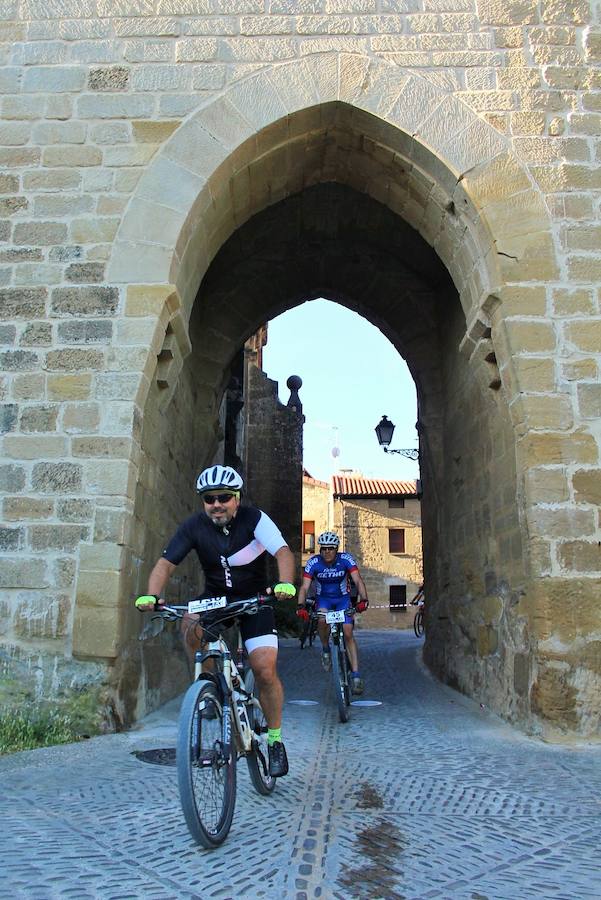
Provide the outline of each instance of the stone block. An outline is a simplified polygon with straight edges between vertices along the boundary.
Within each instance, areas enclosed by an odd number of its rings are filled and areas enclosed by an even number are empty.
[[[15,344],[16,340],[16,327],[13,325],[2,325],[0,328],[0,345],[6,346],[10,346]]]
[[[72,552],[76,550],[81,542],[87,539],[89,535],[87,527],[77,524],[49,524],[47,525],[33,525],[28,528],[29,544],[34,551],[57,550]]]
[[[46,462],[41,462],[34,465],[32,473],[32,489],[48,493],[71,493],[80,491],[82,484],[82,465],[65,462],[52,463]]]
[[[84,433],[88,434],[98,432],[100,423],[100,409],[98,404],[94,403],[71,403],[66,405],[63,415],[63,429],[67,434]]]
[[[97,461],[91,461],[84,463],[85,475],[84,484],[86,493],[92,495],[133,497],[135,492],[136,468],[126,460],[105,460],[100,467]]]
[[[106,542],[95,543],[82,546],[80,552],[80,572],[87,572],[122,571],[124,564],[124,559],[125,555],[124,548],[114,543]]]
[[[567,323],[565,327],[565,333],[567,341],[576,349],[587,352],[598,353],[601,347],[601,319],[587,318],[589,319],[570,323]]]
[[[593,573],[601,572],[601,544],[597,541],[568,541],[558,545],[557,553],[559,562],[562,569],[570,572]]]
[[[564,468],[539,467],[526,470],[526,495],[528,503],[532,505],[544,503],[562,503],[570,499],[567,475]]]
[[[119,94],[104,94],[99,93],[80,96],[77,102],[77,114],[83,119],[129,119],[152,118],[154,110],[154,98],[150,96],[127,93]]]
[[[46,498],[20,497],[5,497],[3,504],[3,512],[5,520],[10,521],[25,521],[39,519],[46,519],[52,516],[54,512],[54,501]]]
[[[0,369],[7,371],[25,371],[39,368],[39,358],[37,353],[31,351],[19,350],[8,350],[0,353]]]
[[[132,443],[130,439],[125,437],[76,437],[72,438],[71,443],[72,455],[75,457],[98,458],[119,458],[128,459],[132,452]]]
[[[102,164],[102,150],[91,146],[59,145],[46,146],[43,152],[43,165],[51,167],[66,167],[73,168],[89,166],[98,166]]]
[[[120,643],[121,610],[115,605],[115,598],[119,596],[119,573],[87,573],[78,579],[78,588],[73,627],[73,653],[75,658],[111,659],[118,655]],[[102,605],[93,601],[105,597],[110,598],[108,603]]]
[[[163,311],[169,298],[173,295],[177,298],[176,288],[172,285],[135,285],[129,284],[127,288],[125,304],[125,316],[159,317]],[[180,304],[177,299],[177,308]]]
[[[41,122],[34,126],[32,137],[34,143],[39,144],[44,146],[48,144],[81,144],[86,140],[87,124],[80,122],[71,121],[67,122]]]
[[[46,362],[46,366],[49,371],[63,371],[80,372],[87,369],[99,370],[103,368],[104,364],[104,357],[103,352],[99,350],[67,348],[66,349],[51,351],[47,354]]]
[[[51,308],[54,315],[73,316],[112,316],[116,313],[119,302],[119,292],[117,288],[98,286],[78,287],[54,288],[51,295]],[[99,273],[103,270],[103,266],[99,264],[86,263],[83,271]]]
[[[69,262],[74,259],[80,259],[83,253],[83,250],[81,246],[63,246],[61,247],[53,247],[49,253],[49,259],[58,262]]]
[[[585,288],[576,289],[564,288],[555,288],[552,293],[553,312],[557,316],[565,316],[592,315],[596,310],[592,291]]]
[[[45,246],[64,243],[67,237],[67,227],[64,223],[44,221],[32,221],[28,222],[20,222],[15,225],[13,243],[18,245],[39,246]]]
[[[97,509],[95,515],[94,542],[104,542],[112,544],[125,544],[128,540],[129,535],[131,528],[131,517],[126,511],[108,508],[109,509]]]
[[[46,300],[49,292],[44,288],[6,288],[0,289],[0,319],[36,319],[44,316],[46,309]]]
[[[49,596],[47,592],[36,594],[29,591],[19,597],[15,609],[13,623],[14,634],[18,639],[32,641],[54,640],[66,636],[68,631],[71,600],[67,594]]]
[[[578,359],[573,359],[562,364],[561,369],[561,377],[567,381],[588,381],[597,379],[598,371],[597,361],[592,358],[580,358]]]
[[[52,564],[52,579],[53,583],[56,588],[72,588],[75,582],[76,572],[76,560],[69,557],[55,559]]]
[[[42,406],[29,406],[24,409],[21,415],[20,424],[20,428],[22,432],[45,432],[56,431],[58,412],[58,405],[44,405]]]
[[[0,404],[0,433],[6,433],[15,431],[18,419],[18,404]]]
[[[94,514],[94,506],[93,501],[80,498],[58,499],[57,506],[57,516],[60,521],[69,522],[85,523],[90,521]]]
[[[15,558],[4,557],[0,569],[0,587],[9,589],[22,588],[40,589],[45,587],[49,584],[45,560],[38,558],[31,558],[25,559],[22,554]]]
[[[130,78],[130,68],[123,66],[109,66],[105,67],[91,68],[88,75],[88,89],[94,91],[107,91],[111,92],[120,91],[124,91],[128,89]]]
[[[539,430],[561,430],[570,428],[574,425],[571,400],[568,396],[560,395],[540,396],[542,395],[523,394],[512,406],[512,417],[515,422],[524,422],[528,429]]]
[[[62,280],[62,272],[61,267],[47,264],[31,263],[23,263],[15,268],[14,280],[15,284],[19,285],[23,284],[28,286],[37,285],[49,286]]]
[[[43,373],[26,373],[28,374],[18,375],[13,378],[12,397],[16,400],[41,400],[45,398],[45,377]]]
[[[19,342],[21,346],[49,346],[52,342],[52,325],[48,322],[31,322],[25,329],[22,334]]]
[[[65,66],[47,66],[39,65],[34,68],[28,69],[23,74],[22,91],[43,94],[55,94],[65,92],[80,92],[84,87],[87,69],[75,65]]]
[[[18,493],[24,489],[26,476],[25,471],[21,466],[10,464],[0,465],[0,492],[11,493]]]
[[[548,321],[539,321],[510,319],[505,322],[506,335],[512,354],[551,352],[556,348],[556,336],[553,324]]]
[[[94,343],[105,344],[110,344],[112,336],[113,323],[109,321],[87,320],[81,321],[72,321],[59,323],[58,330],[58,338],[60,342],[67,344],[90,344]]]
[[[159,144],[163,143],[170,137],[180,124],[178,121],[160,121],[142,120],[132,122],[132,137],[134,141],[141,143],[148,143]]]
[[[578,538],[593,535],[597,529],[593,510],[564,507],[549,508],[538,506],[529,509],[527,514],[529,527],[532,534],[560,540],[568,538]]]
[[[51,400],[66,401],[71,400],[84,400],[90,398],[91,388],[91,375],[87,373],[77,373],[79,374],[60,375],[50,374],[48,377],[48,398]]]
[[[105,218],[75,219],[70,225],[71,239],[77,243],[89,244],[98,243],[109,243],[113,241],[120,223],[119,218]]]
[[[65,271],[65,279],[70,282],[81,283],[98,283],[104,281],[104,265],[101,263],[91,263],[73,263],[68,266]]]
[[[51,216],[57,218],[62,218],[73,215],[91,212],[95,205],[94,198],[87,196],[47,193],[35,198],[34,204],[33,215],[41,217]]]
[[[7,552],[16,551],[22,548],[24,544],[24,529],[17,527],[0,526],[0,552]]]
[[[586,503],[601,507],[601,469],[583,469],[574,471],[572,478],[572,482],[574,490],[574,498],[577,503]]]
[[[48,459],[64,457],[67,449],[67,440],[61,435],[21,435],[15,434],[6,436],[4,440],[4,446],[5,456],[22,460]]]
[[[589,464],[593,465],[598,463],[598,448],[595,440],[592,435],[581,432],[575,432],[571,434],[547,432],[547,433],[532,432],[526,434],[520,443],[521,454],[524,465],[529,466],[571,464]]]

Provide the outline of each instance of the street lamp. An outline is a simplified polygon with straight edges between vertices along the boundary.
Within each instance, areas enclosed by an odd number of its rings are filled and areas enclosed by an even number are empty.
[[[395,427],[395,425],[388,419],[386,415],[383,415],[381,420],[375,428],[376,433],[379,445],[383,447],[385,453],[399,454],[416,461],[419,457],[419,449],[390,449],[389,447]]]

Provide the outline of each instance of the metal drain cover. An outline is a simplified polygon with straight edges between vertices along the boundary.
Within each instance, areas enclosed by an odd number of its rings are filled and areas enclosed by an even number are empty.
[[[355,700],[350,702],[353,707],[376,707],[382,705],[382,701],[368,700]]]
[[[138,760],[156,765],[169,766],[175,767],[176,763],[176,752],[175,748],[161,748],[142,751],[133,751],[132,753]]]
[[[302,706],[308,706],[319,705],[317,701],[311,700],[299,699],[297,700],[289,700],[288,703],[290,704]]]

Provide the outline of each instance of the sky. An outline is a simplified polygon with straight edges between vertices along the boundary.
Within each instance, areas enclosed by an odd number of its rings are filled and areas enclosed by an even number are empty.
[[[336,303],[319,299],[304,303],[269,322],[267,343],[263,357],[263,369],[270,378],[278,382],[280,400],[285,404],[291,394],[285,383],[289,375],[299,375],[304,383],[299,392],[305,417],[304,436],[304,467],[315,478],[328,482],[334,473],[344,469],[359,471],[366,477],[396,480],[411,480],[419,477],[418,463],[397,454],[386,454],[378,444],[374,429],[384,414],[396,425],[390,448],[418,448],[416,428],[417,413],[415,385],[406,365],[396,349],[380,331],[359,315]],[[339,451],[338,457],[331,454],[335,446]]]

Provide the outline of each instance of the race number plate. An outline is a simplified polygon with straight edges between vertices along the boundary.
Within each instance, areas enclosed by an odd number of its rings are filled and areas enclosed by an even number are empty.
[[[345,613],[344,609],[339,611],[335,611],[327,612],[325,617],[326,623],[330,624],[339,623],[344,623],[345,619]]]
[[[219,597],[215,598],[209,598],[198,600],[188,602],[188,613],[201,613],[216,609],[224,608],[227,604],[226,597]]]

